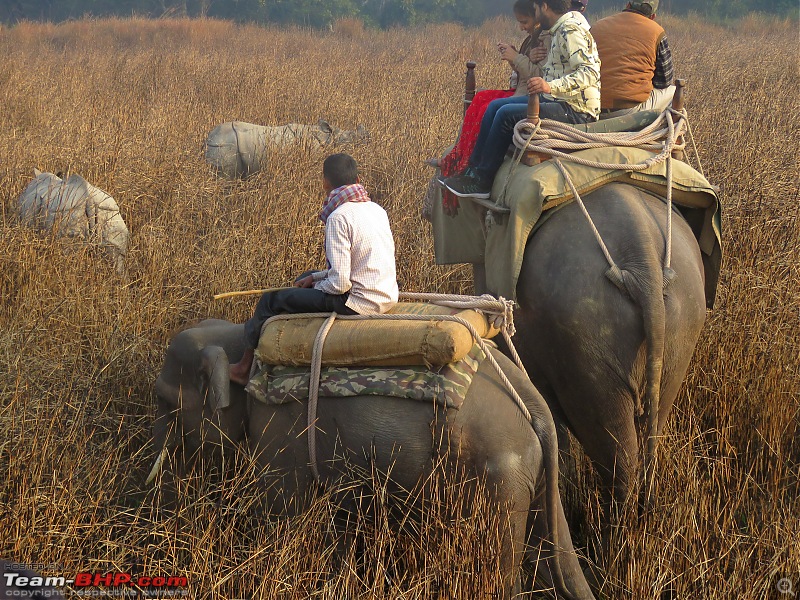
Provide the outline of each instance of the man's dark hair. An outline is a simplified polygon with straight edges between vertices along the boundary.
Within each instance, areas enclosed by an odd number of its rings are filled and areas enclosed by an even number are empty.
[[[533,17],[535,16],[534,5],[533,0],[517,0],[513,6],[513,12],[520,15]]]
[[[542,4],[547,4],[552,11],[557,14],[563,14],[571,10],[571,0],[533,0],[534,4],[538,5],[541,9]]]
[[[334,189],[342,186],[356,184],[358,177],[358,167],[356,161],[350,155],[343,153],[339,153],[328,156],[323,163],[323,175],[333,187]]]

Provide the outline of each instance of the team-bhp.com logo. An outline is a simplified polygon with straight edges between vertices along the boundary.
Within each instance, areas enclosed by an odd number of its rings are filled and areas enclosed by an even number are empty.
[[[188,579],[183,576],[136,576],[128,572],[78,572],[72,579],[61,576],[34,576],[24,573],[11,571],[2,573],[4,592],[14,591],[10,597],[48,597],[57,595],[57,589],[62,589],[68,586],[73,589],[76,595],[87,597],[174,598],[187,596]]]

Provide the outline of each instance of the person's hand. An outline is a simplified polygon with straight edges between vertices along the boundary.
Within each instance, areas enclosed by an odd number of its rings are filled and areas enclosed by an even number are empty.
[[[512,63],[518,53],[515,47],[507,43],[503,42],[499,42],[497,45],[498,50],[500,53],[502,59]]]
[[[542,93],[550,93],[551,89],[550,85],[541,77],[533,77],[528,80],[527,85],[527,90],[530,95]]]
[[[294,287],[305,288],[312,288],[314,285],[313,275],[309,275],[302,278],[295,280],[293,284]]]
[[[547,59],[548,54],[548,50],[545,48],[543,43],[541,43],[533,48],[528,52],[528,56],[533,63],[539,63]]]

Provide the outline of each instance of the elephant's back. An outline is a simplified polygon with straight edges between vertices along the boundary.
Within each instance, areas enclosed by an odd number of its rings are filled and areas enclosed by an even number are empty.
[[[440,465],[456,461],[472,475],[509,470],[511,465],[526,472],[539,472],[541,453],[535,433],[488,361],[484,359],[459,409],[449,408],[434,402],[372,395],[317,398],[315,445],[320,472],[330,477],[344,466],[338,459],[346,455],[348,464],[360,469],[376,469],[392,473],[396,483],[410,489],[426,478]],[[279,405],[267,405],[251,399],[250,438],[266,463],[291,459],[293,469],[307,464],[310,458],[308,446],[308,402],[293,402]],[[519,392],[525,398],[530,392],[518,382]]]
[[[546,370],[549,384],[561,391],[582,386],[580,393],[591,394],[598,380],[609,387],[636,390],[642,385],[646,335],[642,299],[651,302],[664,295],[664,326],[669,333],[664,359],[666,372],[681,371],[672,364],[684,365],[688,348],[693,348],[705,317],[703,269],[698,246],[691,229],[677,212],[673,212],[671,268],[676,274],[665,290],[664,276],[668,208],[662,199],[630,185],[614,183],[585,196],[585,206],[612,260],[624,274],[626,291],[621,290],[607,275],[610,265],[588,221],[576,203],[569,204],[552,215],[527,245],[517,290],[521,310],[516,318],[517,330],[524,331],[529,339],[520,340],[520,352],[541,370]]]
[[[610,301],[620,292],[605,275],[610,266],[603,245],[616,265],[638,275],[661,267],[665,262],[667,219],[668,212],[664,201],[648,192],[627,184],[612,183],[586,195],[583,200],[593,223],[588,220],[576,201],[557,209],[529,240],[525,251],[517,290],[520,304],[540,304],[550,299],[553,311],[564,305],[563,301],[575,298],[602,295]],[[689,226],[677,212],[672,213],[672,259],[675,270],[683,271],[685,277],[696,283],[698,272],[702,281],[702,270],[699,249]]]

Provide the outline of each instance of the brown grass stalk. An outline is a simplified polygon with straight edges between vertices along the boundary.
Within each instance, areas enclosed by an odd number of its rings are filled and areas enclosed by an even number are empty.
[[[260,480],[244,458],[227,475],[193,474],[179,482],[179,506],[167,511],[160,491],[142,488],[153,455],[148,436],[154,412],[152,387],[170,336],[185,323],[210,316],[244,321],[255,303],[251,297],[212,301],[213,293],[286,285],[299,272],[322,264],[321,232],[316,215],[321,199],[320,170],[327,150],[289,149],[278,152],[263,172],[242,183],[217,180],[203,162],[201,144],[212,127],[229,119],[271,124],[325,120],[348,130],[363,123],[372,134],[367,145],[350,148],[374,197],[388,209],[396,237],[401,289],[411,291],[468,292],[469,268],[433,266],[431,228],[417,216],[429,173],[421,163],[450,144],[460,123],[464,60],[477,59],[480,87],[502,87],[509,73],[496,59],[494,41],[519,37],[509,19],[494,20],[475,30],[450,24],[376,32],[342,20],[332,32],[254,27],[214,21],[113,19],[52,24],[23,23],[0,31],[0,373],[0,555],[17,561],[62,564],[65,571],[133,569],[139,573],[186,575],[195,598],[429,598],[475,598],[495,586],[491,519],[484,506],[472,519],[451,524],[432,511],[412,533],[396,531],[381,505],[354,514],[350,526],[363,550],[335,560],[330,540],[343,532],[332,524],[332,499],[324,495],[299,519],[264,519],[258,511]],[[565,484],[575,541],[604,574],[604,598],[659,598],[669,589],[679,598],[755,600],[774,596],[777,579],[789,576],[800,589],[800,291],[800,206],[798,196],[800,73],[785,57],[797,54],[796,26],[773,22],[766,27],[754,17],[728,29],[694,20],[665,19],[679,76],[688,78],[689,113],[707,177],[723,189],[725,259],[717,305],[709,317],[658,454],[658,477],[652,510],[612,534],[610,547],[601,546],[597,494],[589,469],[579,466],[575,484]],[[132,232],[128,279],[119,278],[94,252],[19,227],[14,204],[36,168],[77,173],[115,197]],[[761,53],[766,30],[776,51]],[[366,474],[379,490],[381,477]]]

